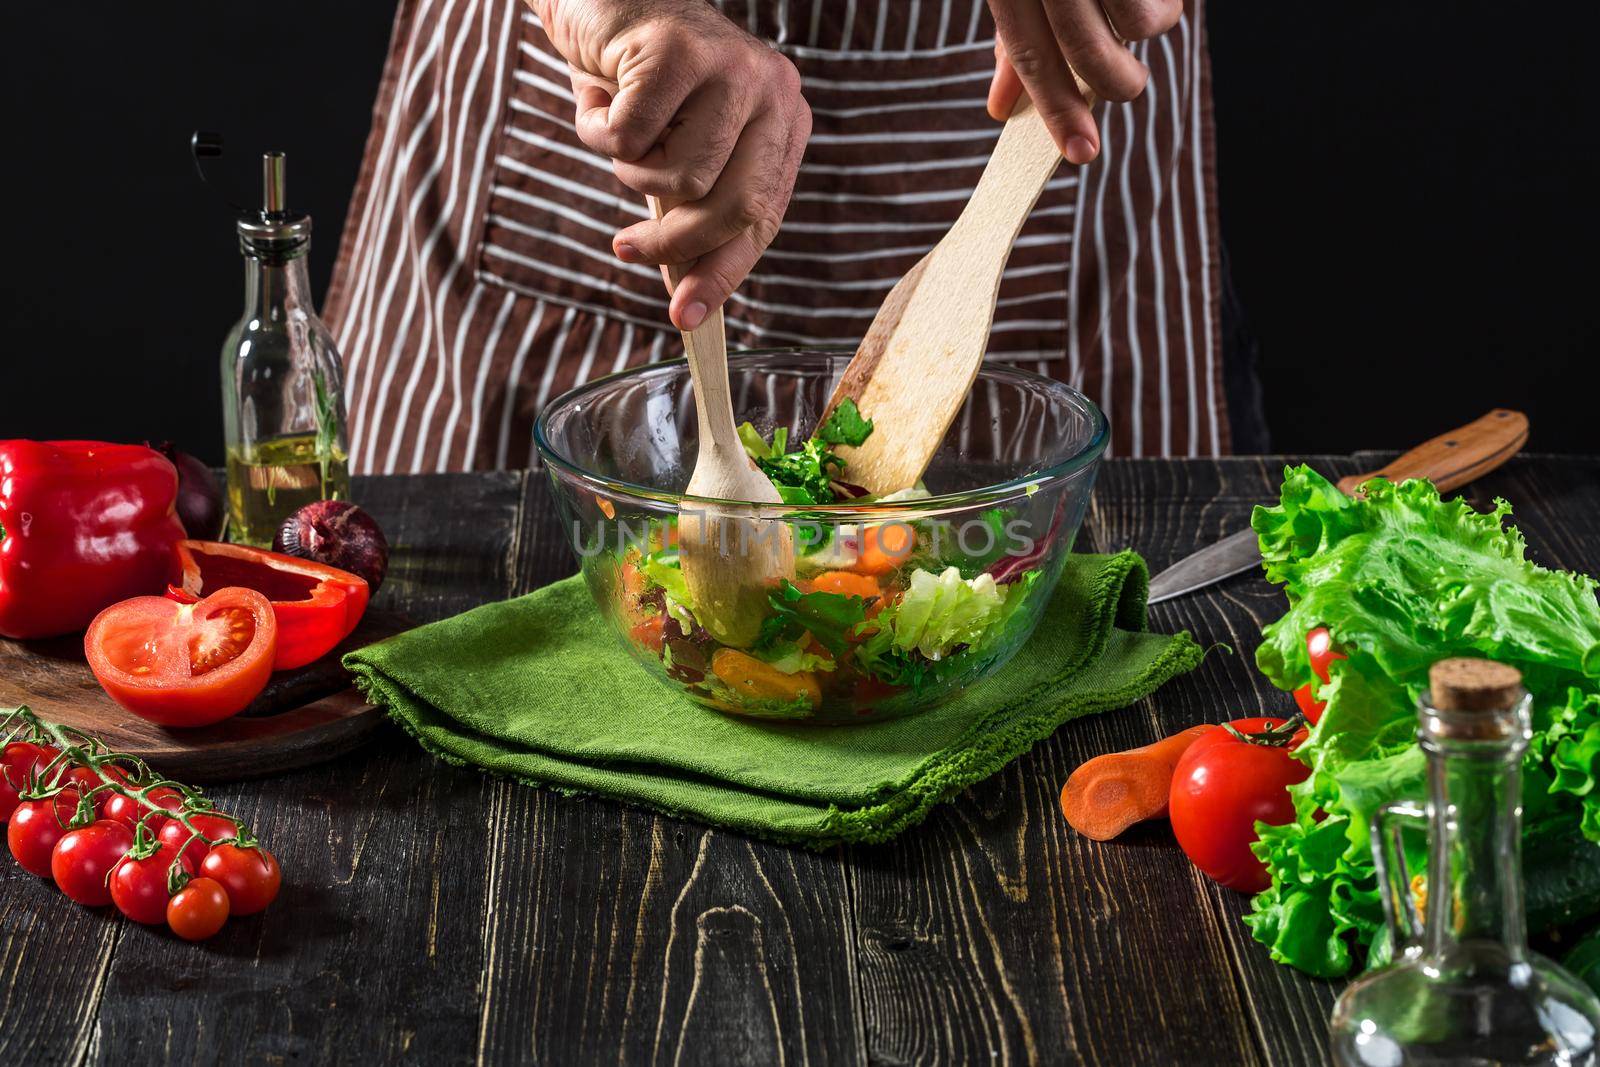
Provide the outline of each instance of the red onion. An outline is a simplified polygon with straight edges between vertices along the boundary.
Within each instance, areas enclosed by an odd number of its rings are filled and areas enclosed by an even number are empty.
[[[189,538],[201,540],[216,540],[221,536],[225,511],[222,492],[210,469],[196,457],[180,450],[171,441],[164,441],[159,444],[146,444],[171,461],[178,472],[179,484],[176,505],[177,514]]]
[[[274,550],[348,571],[366,580],[372,593],[376,593],[385,577],[389,547],[382,530],[368,512],[347,501],[325,500],[306,504],[287,519],[274,537]]]

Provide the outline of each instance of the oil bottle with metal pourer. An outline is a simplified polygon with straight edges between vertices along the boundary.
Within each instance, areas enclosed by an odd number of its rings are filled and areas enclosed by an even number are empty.
[[[312,222],[309,215],[289,209],[286,194],[286,158],[283,152],[267,152],[262,158],[262,201],[259,210],[241,210],[236,225],[245,268],[244,312],[227,336],[221,352],[225,436],[229,538],[234,541],[263,547],[271,544],[275,531],[289,515],[312,500],[349,498],[349,484],[342,362],[331,335],[315,309],[306,267]],[[197,132],[192,143],[196,162],[221,155],[221,137]]]

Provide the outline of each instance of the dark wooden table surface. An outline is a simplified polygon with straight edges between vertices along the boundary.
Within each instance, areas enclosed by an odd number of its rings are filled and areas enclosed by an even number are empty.
[[[1130,708],[1076,721],[894,842],[812,854],[595,799],[570,799],[436,762],[390,726],[360,751],[294,774],[211,789],[223,806],[248,818],[280,857],[287,880],[275,906],[199,946],[77,906],[9,862],[0,862],[0,1064],[250,1061],[609,1064],[1211,1063],[1300,1065],[1324,1062],[1325,1021],[1339,988],[1271,963],[1240,922],[1248,898],[1215,887],[1189,866],[1163,824],[1149,824],[1106,846],[1072,834],[1055,806],[1061,782],[1080,761],[1199,722],[1292,705],[1252,668],[1260,627],[1283,610],[1281,594],[1253,575],[1151,609],[1152,627],[1225,644],[1196,671]],[[358,479],[356,491],[399,545],[380,601],[426,621],[533,588],[576,569],[553,518],[541,473]],[[1155,570],[1246,522],[1251,505],[1273,497],[1283,458],[1109,462],[1103,470],[1079,549],[1138,548]],[[1526,456],[1467,490],[1476,503],[1507,496],[1536,557],[1550,565],[1600,572],[1600,460]],[[1335,477],[1374,465],[1371,457],[1313,457],[1318,468]]]

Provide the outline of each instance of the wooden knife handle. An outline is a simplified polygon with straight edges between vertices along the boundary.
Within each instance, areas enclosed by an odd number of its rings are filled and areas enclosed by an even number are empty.
[[[1412,478],[1428,478],[1442,492],[1457,488],[1500,466],[1521,450],[1528,437],[1529,425],[1527,417],[1519,411],[1497,408],[1476,420],[1424,443],[1376,471],[1348,476],[1339,480],[1336,487],[1351,496],[1368,480],[1381,476],[1395,483]]]

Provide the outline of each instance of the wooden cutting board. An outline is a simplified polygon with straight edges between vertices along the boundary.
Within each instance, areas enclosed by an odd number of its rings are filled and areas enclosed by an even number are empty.
[[[317,763],[351,750],[384,720],[384,712],[366,701],[339,662],[343,654],[410,628],[404,618],[380,611],[368,611],[355,631],[334,652],[300,669],[276,673],[260,696],[241,714],[210,726],[185,730],[171,729],[148,722],[115,704],[98,685],[83,656],[81,635],[38,641],[0,640],[0,709],[26,703],[37,715],[96,736],[113,749],[135,754],[171,777],[188,782],[212,782],[260,776]]]

